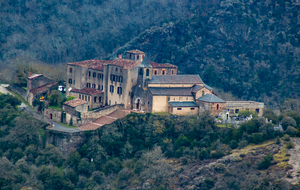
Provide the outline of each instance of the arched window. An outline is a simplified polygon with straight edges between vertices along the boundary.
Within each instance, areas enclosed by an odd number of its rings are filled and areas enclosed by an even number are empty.
[[[137,55],[137,60],[139,60],[139,55]]]
[[[162,70],[162,75],[165,75],[165,70]]]
[[[219,104],[217,104],[217,110],[219,110]]]
[[[154,70],[154,75],[157,75],[157,70]]]
[[[147,69],[146,72],[146,76],[149,76],[149,69]]]
[[[172,70],[172,75],[174,75],[174,70]]]

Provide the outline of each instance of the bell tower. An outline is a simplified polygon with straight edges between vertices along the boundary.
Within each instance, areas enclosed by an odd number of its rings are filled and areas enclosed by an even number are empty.
[[[138,84],[141,85],[142,88],[146,87],[145,81],[148,79],[151,79],[152,77],[153,72],[153,68],[150,63],[148,58],[147,53],[144,57],[143,61],[142,62],[139,67],[138,80]]]

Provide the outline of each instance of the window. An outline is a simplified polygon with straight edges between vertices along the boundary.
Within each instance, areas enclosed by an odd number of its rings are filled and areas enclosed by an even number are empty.
[[[137,55],[137,59],[139,59],[139,55]]]
[[[114,86],[112,85],[110,85],[110,92],[113,93],[114,91]]]
[[[113,75],[111,73],[110,77],[110,80],[113,81]]]
[[[218,111],[219,109],[219,105],[218,103],[216,107],[217,109]]]
[[[170,101],[170,96],[169,97],[168,95],[167,100]]]
[[[146,72],[146,76],[149,76],[149,69],[147,69]]]
[[[122,83],[123,83],[123,77],[121,76],[119,76],[119,82]]]
[[[90,77],[91,76],[91,72],[88,72],[88,76]]]
[[[94,97],[94,101],[96,104],[97,98],[97,97]]]
[[[116,77],[117,76],[113,75],[113,81],[116,81]]]
[[[96,86],[95,84],[94,84],[92,84],[92,88],[94,88],[95,90]]]
[[[88,101],[90,101],[90,96],[88,96]]]
[[[72,68],[69,68],[69,72],[72,73]]]
[[[182,110],[182,108],[177,108],[177,110]]]
[[[122,87],[118,87],[117,92],[117,94],[120,94],[121,96],[122,92]]]
[[[101,103],[101,97],[99,97],[99,103]]]
[[[239,109],[235,109],[235,113],[238,113],[239,111]]]
[[[154,70],[154,75],[157,75],[157,70]]]
[[[98,85],[98,90],[100,90],[100,85]]]
[[[102,74],[98,73],[98,77],[96,78],[101,79],[101,75]]]
[[[69,79],[69,84],[72,84],[72,79]]]
[[[162,75],[165,75],[165,70],[162,70]]]
[[[172,75],[174,75],[174,70],[172,70]]]
[[[87,101],[87,96],[85,96],[85,101]]]
[[[93,78],[97,77],[96,76],[96,73],[94,71],[93,73]]]
[[[195,110],[195,108],[190,108],[190,110]]]
[[[206,95],[205,94],[204,90],[203,92],[202,90],[202,96]]]
[[[115,71],[118,72],[118,68],[116,68]]]
[[[91,83],[87,83],[86,87],[89,88],[91,87]]]
[[[81,95],[79,95],[79,99],[81,99]]]

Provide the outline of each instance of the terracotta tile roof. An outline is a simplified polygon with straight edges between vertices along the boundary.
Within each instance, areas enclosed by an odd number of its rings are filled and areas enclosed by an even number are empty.
[[[108,115],[109,117],[113,117],[119,119],[124,117],[131,113],[131,111],[129,110],[117,110]]]
[[[148,84],[199,84],[203,83],[203,82],[199,75],[154,75],[151,80],[149,80]]]
[[[149,61],[151,66],[154,68],[167,68],[165,67],[170,68],[177,68],[177,66],[172,64],[166,63],[156,63],[152,61]]]
[[[117,118],[107,116],[103,116],[99,118],[96,120],[92,122],[94,123],[103,125],[107,124],[110,124],[117,120]]]
[[[132,60],[124,59],[121,58],[121,59],[118,58],[114,60],[90,60],[79,62],[72,63],[68,63],[68,65],[75,65],[80,66],[97,70],[102,70],[103,72],[103,66],[106,65],[114,65],[122,67],[125,69],[127,69],[139,64],[141,62]]]
[[[73,92],[83,94],[91,95],[95,95],[103,93],[101,90],[90,88],[85,88],[81,89],[73,89],[69,92]]]
[[[72,107],[80,106],[80,105],[88,103],[88,102],[85,101],[77,98],[71,100],[70,101],[64,102],[64,104]]]
[[[85,131],[94,130],[95,130],[103,126],[103,125],[98,124],[90,122],[88,123],[87,123],[77,128],[83,130]]]
[[[30,90],[31,93],[36,94],[40,93],[47,92],[49,88],[55,85],[57,85],[57,82],[51,82],[53,83],[49,83],[44,85]]]
[[[145,53],[137,49],[135,50],[126,51],[129,53],[142,54],[143,54]]]
[[[68,65],[75,65],[84,67],[93,69],[98,70],[103,70],[103,64],[110,61],[108,60],[88,60],[80,62],[68,63]]]
[[[152,95],[171,96],[192,96],[192,88],[164,88],[154,87],[150,87],[148,88]]]

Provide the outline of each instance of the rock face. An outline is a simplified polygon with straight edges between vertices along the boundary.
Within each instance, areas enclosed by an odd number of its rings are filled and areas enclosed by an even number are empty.
[[[81,146],[85,139],[86,139],[86,135],[85,132],[81,132],[67,133],[50,130],[46,130],[46,145],[48,144],[52,144],[54,145],[61,150],[64,157],[65,157],[69,154],[74,151],[80,146]]]
[[[248,0],[226,0],[221,2],[219,7],[215,7],[205,11],[198,9],[190,19],[166,24],[160,27],[154,27],[145,31],[136,38],[120,48],[108,58],[116,57],[117,54],[122,53],[129,49],[136,48],[148,53],[153,61],[162,62],[168,62],[179,66],[178,70],[187,73],[195,73],[200,74],[204,81],[210,85],[234,92],[234,94],[244,99],[251,99],[265,102],[275,106],[279,104],[281,100],[290,97],[299,98],[300,92],[292,89],[300,89],[299,84],[300,79],[299,75],[300,41],[300,23],[299,2],[292,0],[288,1],[276,0],[265,1],[261,0],[252,1]]]

